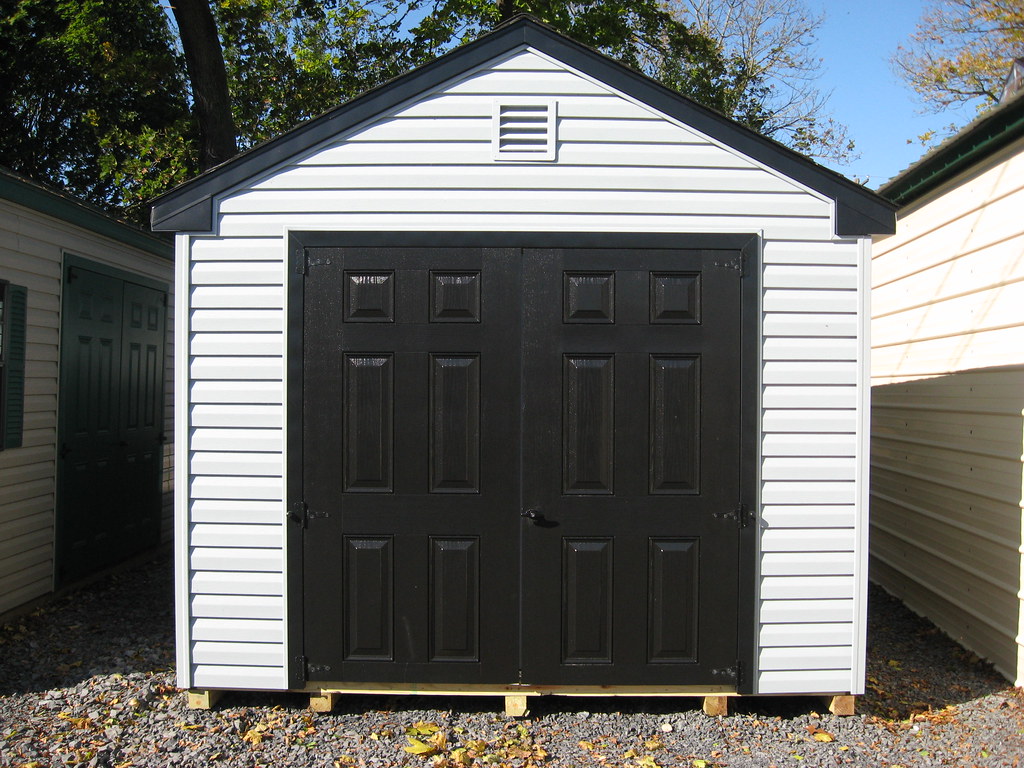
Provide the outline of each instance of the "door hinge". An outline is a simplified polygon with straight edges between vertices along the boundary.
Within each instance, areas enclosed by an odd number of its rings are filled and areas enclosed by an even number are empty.
[[[301,247],[294,249],[292,256],[293,262],[293,269],[295,274],[305,276],[307,273],[307,255],[305,249]]]
[[[321,519],[330,518],[330,513],[323,511],[316,511],[310,510],[307,504],[303,501],[298,501],[290,504],[287,515],[290,520],[299,524],[304,528],[308,526],[309,519]]]
[[[308,658],[304,655],[299,655],[295,657],[296,664],[299,670],[300,675],[303,682],[307,681],[309,679],[308,672]]]
[[[711,674],[716,677],[723,677],[735,681],[738,686],[739,684],[740,673],[739,666],[739,661],[735,665],[725,668],[720,669],[716,668],[711,670]]]
[[[715,267],[723,268],[735,271],[741,279],[745,274],[746,262],[746,258],[744,254],[740,254],[738,257],[712,262]]]
[[[733,519],[739,528],[746,528],[751,522],[753,517],[752,512],[746,504],[740,502],[731,511],[712,513],[715,518]]]
[[[300,656],[300,666],[305,681],[316,680],[322,681],[328,678],[332,669],[330,665],[324,664],[311,664],[306,656]]]
[[[736,674],[736,684],[738,688],[745,684],[745,666],[742,660],[736,660],[735,664]]]

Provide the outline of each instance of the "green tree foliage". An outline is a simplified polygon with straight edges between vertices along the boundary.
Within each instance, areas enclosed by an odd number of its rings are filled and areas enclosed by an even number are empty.
[[[59,185],[106,209],[142,216],[141,203],[155,194],[187,178],[194,170],[194,144],[181,62],[174,50],[172,34],[162,10],[150,0],[0,0],[0,163],[31,178]]]
[[[771,104],[771,85],[757,60],[738,55],[719,34],[668,8],[658,0],[236,0],[209,0],[217,25],[231,99],[231,115],[220,124],[235,123],[239,149],[251,147],[484,33],[515,13],[528,12],[571,37],[657,79],[704,104],[763,132],[777,131],[778,113]],[[193,93],[176,33],[158,0],[0,0],[0,162],[35,179],[52,182],[107,208],[144,216],[141,203],[197,173],[197,119],[210,119],[193,110]],[[779,137],[800,148],[814,150],[813,122],[806,123]]]
[[[974,103],[981,112],[999,99],[1002,86],[1014,57],[1024,56],[1024,0],[932,0],[926,8],[913,35],[905,46],[900,46],[893,58],[893,68],[918,95],[927,111],[937,112]]]
[[[314,0],[216,0],[215,5],[233,97],[234,117],[243,147],[262,141],[484,33],[500,22],[502,13],[529,12],[573,38],[646,73],[716,109],[725,110],[730,78],[736,75],[720,56],[717,44],[667,13],[658,0],[591,0],[569,3],[559,0],[415,0],[408,1]]]

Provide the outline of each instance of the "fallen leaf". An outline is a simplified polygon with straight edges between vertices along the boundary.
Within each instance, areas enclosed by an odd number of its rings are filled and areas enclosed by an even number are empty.
[[[693,759],[692,764],[693,768],[707,768],[708,762],[702,759]]]
[[[424,756],[429,756],[437,753],[438,751],[434,745],[426,743],[410,736],[408,739],[411,745],[404,747],[404,750],[409,753]]]
[[[578,746],[582,749],[586,751],[592,751],[594,748],[594,744],[589,741],[579,741]]]
[[[819,730],[813,734],[813,738],[817,741],[826,743],[834,741],[834,736],[826,731]]]
[[[260,745],[266,735],[264,731],[258,728],[249,729],[243,736],[242,740],[256,746]]]
[[[664,748],[664,744],[661,740],[657,739],[651,739],[644,742],[647,750],[654,751]]]

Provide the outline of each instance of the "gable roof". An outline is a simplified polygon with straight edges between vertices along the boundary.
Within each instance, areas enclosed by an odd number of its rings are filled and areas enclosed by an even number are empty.
[[[213,231],[213,197],[355,126],[517,48],[529,46],[584,73],[713,138],[731,148],[836,201],[836,234],[847,236],[893,233],[896,225],[893,204],[848,179],[625,66],[557,32],[530,17],[518,17],[486,35],[256,147],[245,152],[156,199],[152,209],[152,229],[160,231]]]
[[[958,132],[925,154],[921,158],[880,187],[878,193],[902,207],[910,205],[955,176],[983,161],[1001,149],[1024,137],[1024,89],[1006,101],[985,112]]]

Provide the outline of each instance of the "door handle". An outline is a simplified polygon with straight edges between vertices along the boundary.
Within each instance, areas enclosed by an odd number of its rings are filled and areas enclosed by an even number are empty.
[[[535,523],[542,523],[546,520],[543,514],[539,509],[529,509],[521,511],[521,517],[528,519]]]

